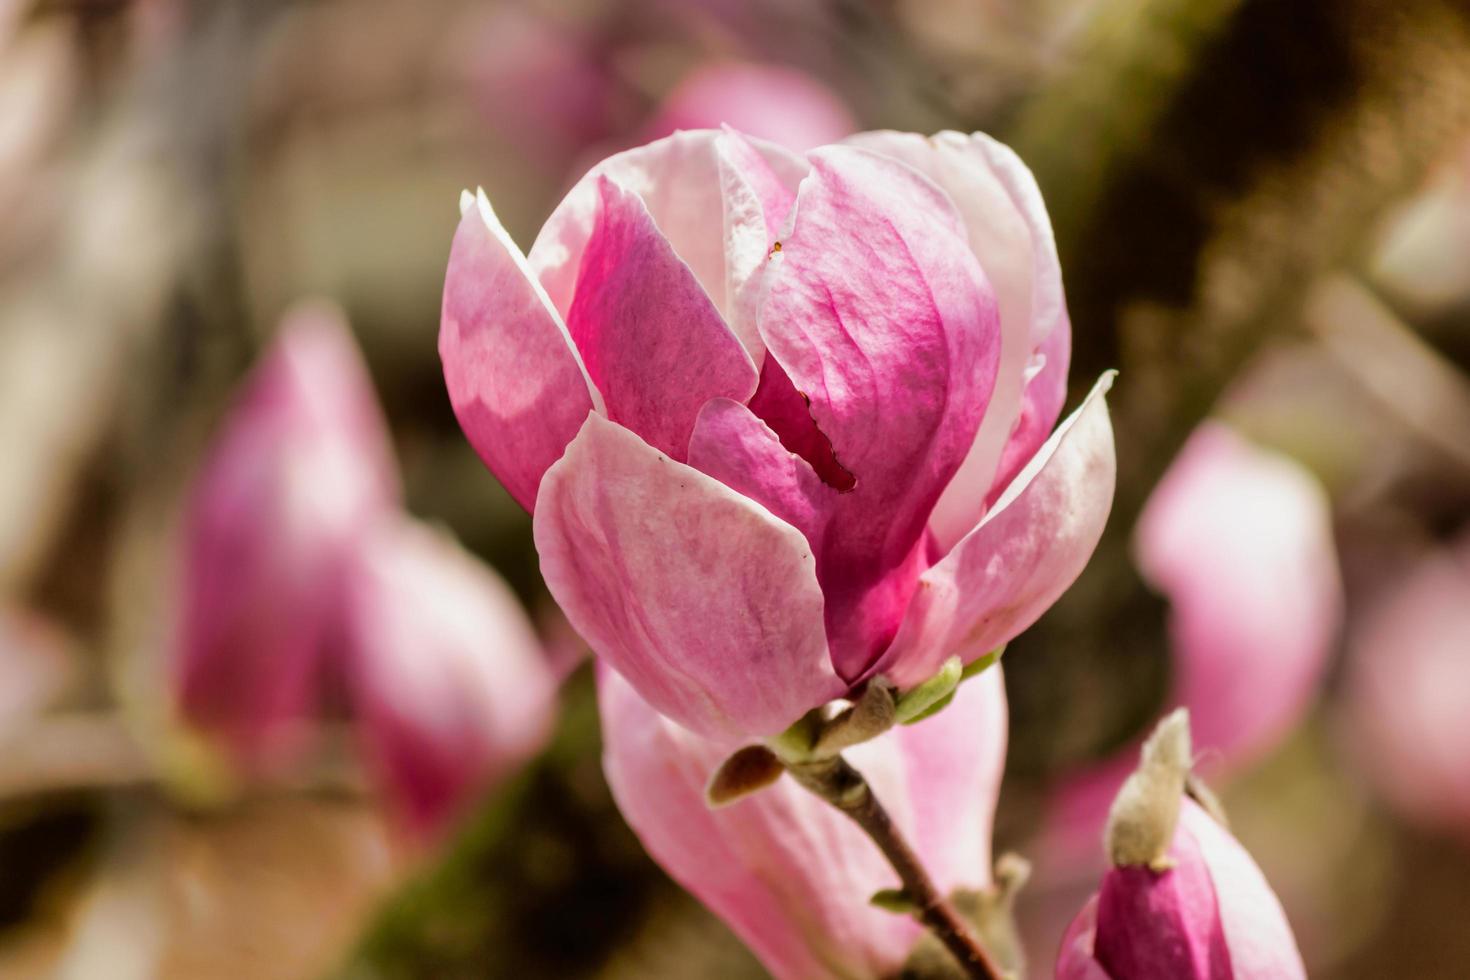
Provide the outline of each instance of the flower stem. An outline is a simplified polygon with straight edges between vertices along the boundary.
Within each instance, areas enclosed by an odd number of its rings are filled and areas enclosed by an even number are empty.
[[[801,785],[846,814],[874,841],[897,873],[907,896],[914,904],[915,914],[953,956],[967,976],[981,980],[1001,980],[1005,975],[995,964],[969,926],[936,887],[912,848],[900,832],[862,774],[839,755],[831,758],[805,763],[787,763],[788,770]]]

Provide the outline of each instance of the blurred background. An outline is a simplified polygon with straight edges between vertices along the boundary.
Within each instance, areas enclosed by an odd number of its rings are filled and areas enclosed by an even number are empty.
[[[613,806],[601,774],[591,679],[540,585],[528,518],[485,470],[459,431],[445,395],[436,347],[441,287],[461,189],[483,186],[522,248],[574,178],[602,156],[674,130],[722,123],[803,149],[866,128],[984,130],[1012,144],[1035,171],[1056,226],[1073,326],[1072,401],[1112,366],[1120,475],[1110,530],[1077,587],[1005,654],[1014,728],[995,850],[1026,853],[1038,866],[1019,908],[1037,977],[1099,870],[1091,832],[1077,860],[1046,859],[1062,797],[1133,745],[1187,675],[1186,595],[1143,565],[1134,531],[1147,500],[1198,425],[1211,418],[1326,495],[1327,559],[1266,568],[1312,517],[1275,525],[1249,516],[1258,484],[1230,484],[1183,519],[1203,541],[1249,540],[1279,609],[1261,614],[1207,569],[1202,586],[1250,645],[1237,667],[1224,640],[1223,683],[1188,695],[1227,731],[1260,699],[1290,688],[1290,702],[1218,779],[1235,830],[1281,895],[1314,978],[1464,977],[1470,954],[1470,545],[1470,3],[1441,0],[627,0],[495,3],[441,0],[0,0],[0,977],[761,977],[734,937],[651,864]],[[308,297],[338,303],[364,352],[402,470],[408,511],[446,528],[511,583],[568,675],[550,744],[434,847],[408,846],[352,772],[305,772],[286,782],[215,792],[190,746],[158,723],[170,555],[189,481],[238,384],[290,307]],[[1287,635],[1304,621],[1315,631],[1299,656]]]

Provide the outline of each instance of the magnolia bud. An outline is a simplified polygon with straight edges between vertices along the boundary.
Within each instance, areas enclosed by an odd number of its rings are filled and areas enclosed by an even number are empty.
[[[1060,980],[1294,980],[1306,976],[1293,935],[1276,896],[1248,854],[1220,824],[1183,793],[1189,762],[1188,724],[1184,712],[1176,712],[1164,720],[1145,746],[1142,763],[1120,792],[1109,817],[1108,850],[1113,862],[1099,889],[1067,931],[1054,975]]]

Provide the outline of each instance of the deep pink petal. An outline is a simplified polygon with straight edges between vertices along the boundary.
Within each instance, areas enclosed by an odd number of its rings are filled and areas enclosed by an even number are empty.
[[[1112,378],[1105,374],[1079,409],[1055,432],[980,525],[956,545],[947,556],[924,573],[896,638],[875,669],[905,688],[932,676],[949,656],[958,655],[968,663],[1011,639],[1030,625],[1066,590],[1081,572],[1098,541],[1111,506],[1115,476],[1113,438],[1104,397]]]
[[[810,408],[810,416],[855,484],[841,499],[819,562],[835,662],[844,676],[856,676],[889,641],[914,580],[901,581],[923,543],[930,510],[970,448],[994,384],[999,347],[999,327],[994,298],[951,202],[937,186],[905,165],[865,150],[834,146],[811,153],[812,168],[799,193],[793,229],[772,261],[768,295],[761,309],[760,328],[768,349]],[[785,443],[790,436],[777,418],[766,418]]]
[[[1186,831],[1177,832],[1168,856],[1175,866],[1159,873],[1145,866],[1114,867],[1104,877],[1098,898],[1094,944],[1094,956],[1109,975],[1134,980],[1233,980],[1231,953],[1221,921],[1214,881],[1193,835]]]
[[[582,257],[594,225],[598,208],[597,180],[604,175],[641,198],[658,227],[722,312],[727,312],[725,230],[719,217],[724,207],[716,144],[722,134],[717,130],[684,131],[613,156],[600,163],[576,184],[547,220],[527,256],[556,307],[565,317],[570,310]],[[807,165],[792,152],[765,141],[749,140],[780,180],[793,191]]]
[[[534,527],[543,576],[573,627],[654,706],[689,728],[709,734],[768,735],[781,731],[809,709],[841,693],[845,686],[832,672],[823,627],[822,598],[809,545],[799,531],[707,475],[667,457],[625,429],[595,414],[543,481]]]
[[[530,511],[542,473],[560,456],[593,406],[593,397],[560,318],[531,273],[524,258],[481,195],[468,202],[453,244],[445,281],[439,347],[450,399],[464,432],[482,459],[516,500]]]
[[[699,410],[710,398],[727,397],[743,402],[755,391],[757,376],[750,358],[688,268],[673,251],[638,197],[604,177],[597,181],[600,206],[583,258],[567,326],[590,376],[605,401],[608,417],[642,436],[644,440],[678,460],[685,459],[689,437]]]
[[[529,620],[513,594],[490,570],[438,533],[406,520],[391,520],[365,534],[350,575],[346,609],[352,656],[347,677],[362,737],[371,764],[401,820],[415,833],[428,837],[443,831],[487,790],[540,748],[550,731],[556,682]]]
[[[1233,980],[1304,980],[1307,974],[1282,905],[1254,860],[1226,829],[1190,800],[1184,800],[1176,839],[1191,838],[1209,873],[1215,893],[1220,923],[1229,952]]]
[[[820,542],[838,492],[824,484],[810,464],[781,445],[775,433],[746,406],[728,399],[713,399],[703,407],[690,442],[689,465],[714,478],[731,489],[761,504],[777,517],[801,531],[814,549]]]
[[[1094,952],[1098,897],[1094,895],[1065,931],[1058,953],[1054,973],[1055,980],[1113,980],[1097,961]]]
[[[932,137],[882,130],[853,136],[847,142],[895,158],[923,173],[941,187],[953,201],[965,227],[967,238],[995,291],[1001,326],[1001,347],[995,387],[987,412],[966,459],[936,506],[930,524],[945,551],[979,522],[1001,453],[1019,414],[1027,363],[1033,349],[1031,338],[1035,267],[1032,230],[992,164],[982,135],[967,137],[950,131]]]
[[[830,439],[820,431],[812,417],[808,400],[797,390],[775,358],[767,358],[762,368],[759,386],[748,404],[752,412],[767,423],[785,448],[805,460],[826,485],[842,493],[852,491],[857,483],[854,475],[837,460]]]

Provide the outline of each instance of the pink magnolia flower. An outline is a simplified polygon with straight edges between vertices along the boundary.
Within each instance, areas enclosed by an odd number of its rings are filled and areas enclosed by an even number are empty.
[[[1135,543],[1139,571],[1170,600],[1169,633],[1176,663],[1173,703],[1189,706],[1193,737],[1207,775],[1247,765],[1274,746],[1293,728],[1314,698],[1342,620],[1343,595],[1331,525],[1331,504],[1322,485],[1309,471],[1286,456],[1256,447],[1219,422],[1207,422],[1193,435],[1147,503],[1136,530]]]
[[[287,317],[277,341],[248,382],[197,478],[186,517],[173,663],[177,704],[185,721],[218,741],[248,773],[268,775],[299,758],[335,692],[343,687],[368,764],[404,826],[425,838],[444,828],[492,783],[537,750],[548,734],[556,683],[525,613],[494,573],[399,510],[396,467],[369,380],[344,323],[331,311],[307,306]]]
[[[1168,707],[1187,706],[1202,773],[1219,779],[1248,766],[1281,742],[1308,710],[1322,679],[1342,617],[1343,597],[1331,527],[1331,508],[1324,489],[1308,471],[1285,456],[1255,447],[1220,422],[1207,422],[1194,433],[1147,503],[1134,536],[1136,559],[1142,575],[1170,601],[1168,628],[1174,668]],[[1095,851],[1110,800],[1132,767],[1136,744],[1069,778],[1054,801],[1049,846],[1042,849],[1061,866],[1073,866]]]
[[[1187,715],[1178,711],[1166,719],[1145,746],[1140,767],[1124,785],[1109,816],[1108,845],[1113,864],[1098,890],[1066,932],[1055,970],[1057,980],[1294,980],[1307,976],[1281,905],[1253,860],[1225,828],[1183,793],[1190,754]]]
[[[446,277],[440,345],[450,397],[471,444],[533,518],[544,578],[575,629],[659,711],[702,734],[768,735],[879,671],[904,688],[931,677],[951,655],[974,661],[1031,624],[1077,576],[1095,545],[1111,502],[1115,465],[1102,385],[1048,440],[1063,400],[1070,335],[1050,228],[1032,177],[1009,150],[982,135],[870,133],[801,156],[728,130],[684,132],[608,158],[574,187],[524,256],[502,228],[484,196],[466,198]]]
[[[604,768],[619,808],[657,863],[730,925],[777,978],[876,977],[894,975],[918,940],[921,928],[910,917],[874,908],[868,900],[876,891],[900,886],[896,875],[875,846],[850,819],[788,778],[723,808],[709,809],[704,791],[713,770],[741,743],[737,740],[701,737],[658,713],[616,672],[605,668],[597,674],[604,735]],[[990,883],[990,837],[1006,749],[1006,709],[999,669],[963,684],[949,708],[917,724],[893,730],[846,753],[866,777],[943,891],[985,889]]]
[[[301,307],[286,317],[278,339],[251,375],[195,479],[182,526],[183,553],[177,592],[178,618],[173,647],[177,701],[186,722],[221,739],[248,767],[270,769],[294,755],[317,703],[317,689],[325,663],[339,638],[344,572],[364,528],[398,506],[398,478],[384,426],[366,370],[339,315],[321,307]]]
[[[704,64],[683,78],[665,98],[657,114],[647,128],[647,139],[664,137],[678,131],[729,126],[749,135],[800,151],[840,140],[857,129],[852,113],[832,90],[801,70],[771,65],[732,61]]]
[[[1399,811],[1426,826],[1470,839],[1470,769],[1464,761],[1465,736],[1470,735],[1470,538],[1468,534],[1455,545],[1429,555],[1399,586],[1373,604],[1353,632],[1346,689],[1345,739],[1378,788]]]

